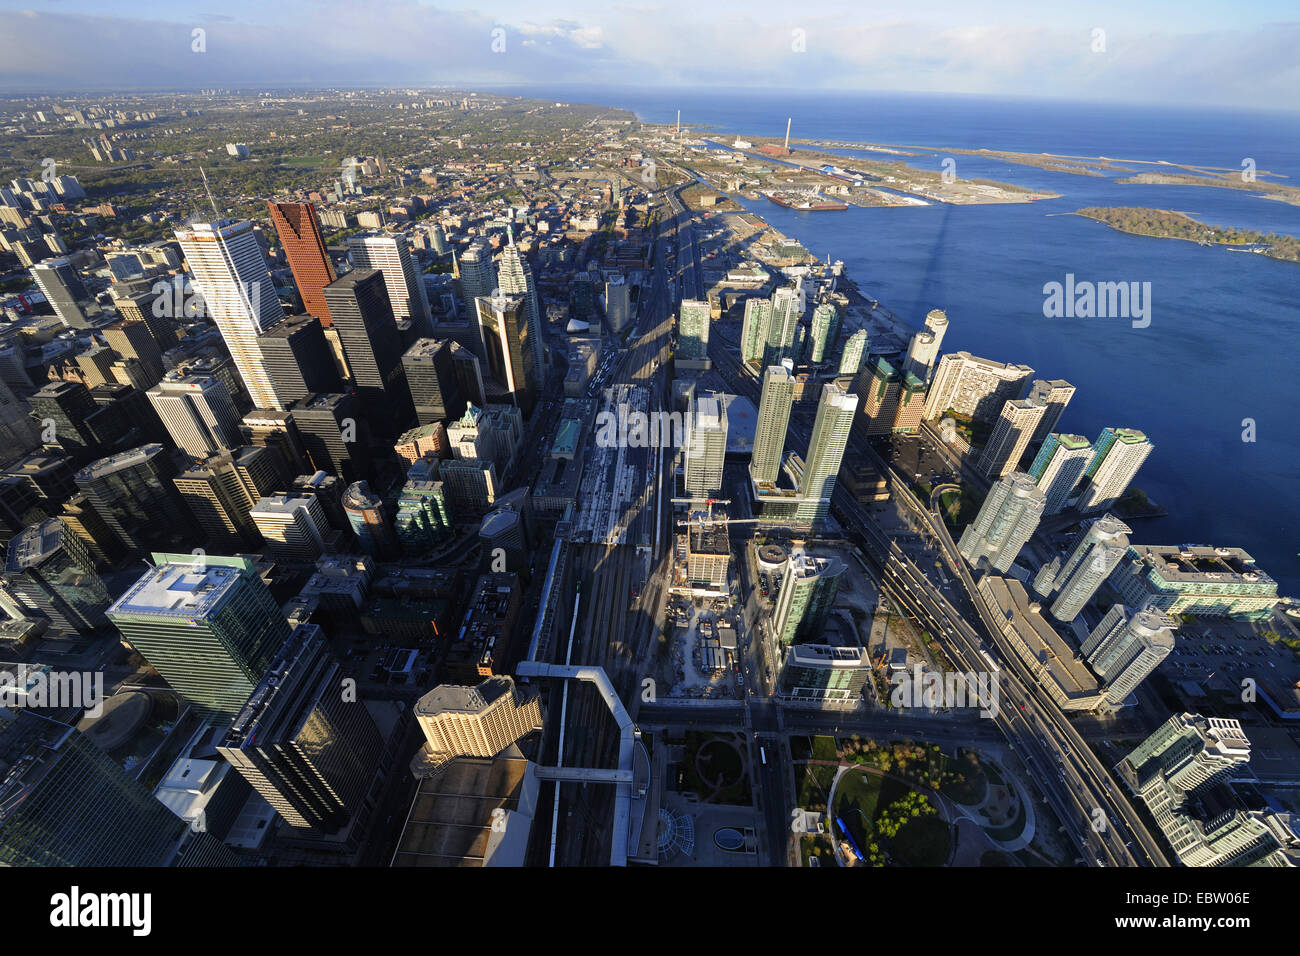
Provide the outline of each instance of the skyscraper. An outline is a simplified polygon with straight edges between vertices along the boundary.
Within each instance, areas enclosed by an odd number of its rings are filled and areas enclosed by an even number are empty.
[[[0,862],[10,866],[143,867],[166,866],[172,862],[188,827],[117,761],[72,727],[26,710],[0,726],[0,764],[6,771],[0,786]]]
[[[799,549],[794,549],[789,555],[782,573],[781,586],[772,618],[772,633],[779,644],[786,645],[804,642],[808,637],[819,634],[831,610],[841,577],[847,568],[842,561],[834,557],[814,557]]]
[[[860,429],[868,436],[886,435],[891,433],[898,412],[901,389],[900,377],[894,366],[882,357],[878,357],[873,361],[864,365],[854,380],[854,389],[864,412],[858,420]]]
[[[375,432],[393,439],[413,423],[414,409],[402,365],[402,347],[382,274],[376,270],[359,268],[353,270],[326,287],[323,294],[328,303],[350,369],[355,390]]]
[[[274,597],[258,575],[252,560],[233,557],[153,554],[154,564],[106,613],[125,638],[173,688],[205,716],[226,723],[240,712],[291,633]]]
[[[674,356],[679,368],[709,369],[708,344],[710,321],[710,307],[707,301],[688,299],[681,301],[678,324],[678,345]]]
[[[1034,370],[1026,365],[1011,365],[977,357],[964,350],[941,356],[927,395],[925,414],[927,420],[937,419],[950,409],[980,421],[992,421],[1008,400],[1020,398]]]
[[[207,537],[210,548],[220,552],[236,552],[260,546],[262,536],[250,515],[250,510],[262,496],[287,485],[289,477],[277,452],[269,447],[245,446],[231,452],[214,455],[177,476],[174,483],[182,499]]]
[[[382,274],[392,314],[397,319],[410,319],[418,335],[430,335],[433,331],[432,316],[423,283],[410,251],[407,237],[399,234],[372,234],[351,237],[349,241],[349,256],[356,270],[378,269]],[[337,322],[338,318],[334,313],[333,302],[328,302],[332,320]]]
[[[1135,429],[1110,427],[1103,429],[1093,446],[1093,456],[1083,476],[1078,508],[1080,512],[1087,513],[1111,508],[1125,493],[1140,467],[1153,449],[1153,445],[1142,432]]]
[[[278,324],[284,314],[271,278],[265,257],[250,221],[223,219],[212,223],[194,222],[176,230],[176,235],[210,316],[221,333],[237,370],[256,407],[274,409],[284,407],[264,366],[256,337]]]
[[[240,418],[224,385],[213,377],[196,375],[183,375],[172,372],[146,394],[176,445],[195,458],[205,458],[220,451],[237,447],[241,444]]]
[[[350,484],[343,497],[343,507],[350,525],[362,551],[379,558],[391,557],[397,553],[397,540],[387,521],[384,505],[381,499],[371,492],[368,482],[361,481]]]
[[[345,700],[339,664],[331,660],[319,628],[311,624],[299,625],[277,653],[217,749],[290,826],[333,833],[344,827],[365,799],[379,767],[384,741],[362,702]]]
[[[959,542],[959,551],[973,567],[978,567],[981,558],[987,558],[994,569],[1003,574],[1007,573],[1019,552],[1035,531],[1041,518],[1045,501],[1043,494],[1028,475],[1013,471],[994,484],[974,520],[963,533]]]
[[[98,311],[70,260],[66,256],[40,262],[29,269],[31,275],[60,320],[69,328],[82,329],[90,327],[88,312]]]
[[[143,283],[121,283],[112,285],[110,292],[119,315],[127,322],[138,321],[143,323],[156,343],[161,354],[178,345],[178,341],[171,318],[167,314],[166,302],[160,302],[161,296],[158,291],[145,287]],[[166,288],[167,284],[163,283],[162,288]]]
[[[535,356],[526,319],[525,304],[523,298],[499,295],[476,300],[479,330],[490,374],[506,391],[510,400],[530,416],[537,398],[537,370],[534,364]]]
[[[905,373],[911,373],[924,382],[928,383],[935,369],[944,336],[948,326],[948,320],[944,311],[939,309],[933,309],[926,316],[924,329],[914,334],[909,346],[902,369]]]
[[[609,278],[606,284],[605,293],[606,315],[612,331],[617,335],[625,329],[630,321],[631,315],[630,288],[623,275],[615,274]]]
[[[1048,407],[1041,397],[1031,395],[1031,398],[1010,400],[1005,403],[979,461],[979,469],[987,477],[995,480],[1018,468],[1020,460]]]
[[[1188,795],[1228,779],[1238,766],[1248,763],[1250,756],[1250,742],[1237,719],[1207,718],[1188,713],[1173,716],[1124,759],[1118,768],[1121,777],[1137,795],[1146,797],[1159,787],[1172,789],[1174,806],[1181,805]]]
[[[85,386],[79,382],[51,381],[42,386],[29,400],[34,421],[47,447],[54,445],[60,448],[78,464],[88,461],[99,449],[99,443],[87,421],[98,409],[93,397]]]
[[[770,300],[757,297],[749,297],[745,303],[741,341],[741,362],[758,363],[762,361],[767,340],[768,329],[771,319],[772,306]]]
[[[108,623],[104,613],[110,603],[109,595],[94,566],[94,561],[86,547],[59,518],[51,518],[29,527],[10,541],[4,569],[5,586],[25,610],[36,617],[48,620],[55,630],[63,632],[87,632]]]
[[[545,387],[546,362],[542,328],[542,317],[536,287],[530,267],[511,236],[511,240],[502,251],[498,269],[498,288],[503,295],[523,298],[525,319],[528,329],[528,341],[531,349],[536,388],[541,389]]]
[[[1052,433],[1048,435],[1032,463],[1029,474],[1044,493],[1046,500],[1044,516],[1054,515],[1063,510],[1080,480],[1092,456],[1092,445],[1084,436]]]
[[[764,374],[750,468],[751,479],[757,484],[774,484],[780,473],[786,434],[793,402],[794,380],[792,365],[788,363],[784,365],[769,366]]]
[[[1175,645],[1174,633],[1178,625],[1172,618],[1158,610],[1129,611],[1121,604],[1114,604],[1080,648],[1090,667],[1104,681],[1104,691],[1112,706],[1121,706],[1129,695],[1172,651]]]
[[[1102,583],[1127,553],[1129,528],[1109,513],[1094,522],[1078,540],[1063,565],[1056,569],[1052,563],[1046,564],[1035,579],[1034,588],[1045,600],[1055,598],[1049,612],[1058,620],[1065,623],[1073,621]]]
[[[293,403],[290,409],[310,470],[323,470],[349,481],[356,480],[366,471],[368,462],[357,399],[354,394],[321,393],[312,395]]]
[[[417,422],[422,425],[458,419],[464,412],[468,402],[461,390],[453,355],[453,342],[422,337],[402,355],[402,364],[414,404]]]
[[[862,367],[869,351],[869,332],[865,329],[859,329],[849,336],[845,343],[841,356],[839,368],[839,374],[843,375],[856,376]]]
[[[325,551],[329,525],[321,502],[315,496],[275,494],[263,497],[251,508],[249,514],[274,555],[280,560],[294,562],[315,562]]]
[[[162,353],[157,342],[145,323],[139,320],[123,319],[104,328],[103,332],[108,345],[111,349],[124,359],[135,358],[140,362],[151,381],[149,387],[161,379],[164,369]]]
[[[336,279],[336,272],[324,242],[319,221],[314,206],[309,203],[276,203],[268,201],[270,216],[284,249],[306,312],[317,318],[322,326],[327,328],[333,323],[328,307],[321,290]],[[329,391],[333,389],[314,388],[315,391]]]
[[[464,300],[465,318],[472,323],[477,321],[477,299],[481,297],[490,297],[497,291],[494,279],[490,248],[486,239],[477,238],[456,258]]]
[[[1062,414],[1076,390],[1074,386],[1063,380],[1033,380],[1028,396],[1030,399],[1039,401],[1047,407],[1030,440],[1031,445],[1041,442],[1050,434],[1056,431]]]
[[[313,315],[298,315],[288,317],[276,327],[258,337],[258,346],[266,369],[281,400],[287,404],[317,392],[338,392],[342,390],[342,383],[320,320]],[[320,295],[324,302],[323,290]]]
[[[421,755],[425,764],[436,766],[458,756],[493,757],[533,731],[541,729],[543,723],[539,695],[535,686],[517,685],[510,676],[491,676],[477,686],[439,685],[421,697],[414,707],[414,714],[426,738]]]
[[[824,520],[828,512],[858,403],[858,396],[849,391],[850,379],[839,378],[827,383],[823,386],[806,456],[803,478],[798,490],[803,502],[799,507],[797,518],[816,524]]]
[[[836,353],[834,347],[837,341],[842,317],[840,307],[834,301],[826,300],[819,303],[814,307],[810,324],[810,346],[808,360],[814,364],[823,363]]]
[[[764,366],[776,365],[786,359],[795,357],[794,347],[803,312],[803,297],[799,286],[778,288],[772,297],[772,306],[763,356]]]
[[[172,547],[179,545],[192,531],[192,520],[172,481],[177,473],[175,466],[160,444],[152,443],[95,461],[76,474],[75,482],[95,511],[112,530],[128,551],[142,553],[155,546]]]
[[[685,486],[688,493],[696,498],[710,498],[721,494],[727,438],[727,419],[721,403],[716,395],[706,395],[696,398],[690,424],[685,459]]]

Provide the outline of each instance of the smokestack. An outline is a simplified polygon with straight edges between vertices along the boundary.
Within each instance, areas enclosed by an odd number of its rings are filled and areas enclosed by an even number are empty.
[[[787,129],[786,133],[784,146],[787,154],[789,150],[789,141],[792,117],[787,119]]]

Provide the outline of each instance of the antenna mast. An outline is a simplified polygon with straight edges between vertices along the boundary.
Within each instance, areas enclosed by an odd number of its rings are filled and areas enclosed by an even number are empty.
[[[207,180],[204,168],[200,166],[200,170],[202,177],[205,190],[215,217],[219,220],[221,217],[216,205]]]

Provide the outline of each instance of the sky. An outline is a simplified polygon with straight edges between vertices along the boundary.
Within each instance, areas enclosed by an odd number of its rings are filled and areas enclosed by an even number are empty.
[[[1300,111],[1300,6],[1293,0],[1147,2],[1023,0],[903,3],[750,0],[746,3],[567,0],[512,0],[474,4],[389,0],[48,0],[37,5],[0,1],[0,92],[299,86],[585,86],[702,87],[937,92]]]

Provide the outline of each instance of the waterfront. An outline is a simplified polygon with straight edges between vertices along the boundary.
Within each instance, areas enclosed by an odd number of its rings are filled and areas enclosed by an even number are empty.
[[[1292,419],[1296,396],[1294,344],[1300,334],[1300,265],[1183,242],[1127,235],[1069,213],[1091,205],[1149,206],[1182,210],[1205,222],[1300,235],[1300,208],[1236,190],[1208,187],[1117,184],[1111,176],[1085,177],[959,154],[956,173],[1060,192],[1063,198],[1028,205],[853,208],[833,216],[803,213],[737,196],[738,202],[823,257],[840,258],[864,292],[918,327],[929,308],[945,308],[952,322],[943,348],[1029,365],[1042,377],[1066,379],[1078,387],[1061,427],[1093,438],[1108,424],[1145,430],[1156,447],[1135,482],[1170,514],[1135,526],[1134,540],[1153,543],[1203,543],[1246,548],[1280,584],[1283,594],[1300,594],[1300,448]],[[630,108],[647,121],[671,122],[678,107],[687,119],[750,135],[779,135],[789,114],[797,137],[1111,156],[1233,167],[1248,155],[1262,168],[1300,178],[1300,117],[1290,114],[1205,115],[1131,107],[1054,107],[1046,104],[915,97],[864,98],[856,111],[834,98],[783,99],[769,92],[746,97],[648,92],[617,101],[613,91],[591,92],[592,100]],[[1045,319],[1043,285],[1069,275],[1096,281],[1150,281],[1153,292],[1151,325],[1135,329],[1124,319]],[[942,151],[907,160],[939,170]],[[1243,442],[1244,419],[1254,419],[1256,442]]]

